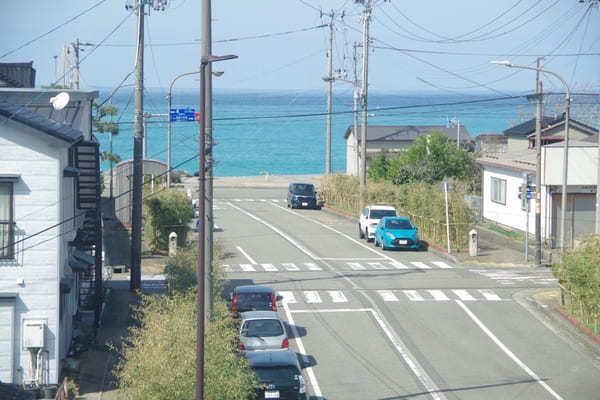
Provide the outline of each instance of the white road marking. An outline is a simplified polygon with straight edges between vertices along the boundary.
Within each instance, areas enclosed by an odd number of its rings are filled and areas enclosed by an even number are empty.
[[[410,301],[424,301],[424,298],[415,290],[403,290],[403,292]]]
[[[314,263],[304,263],[304,264],[309,270],[314,271],[322,271],[322,269],[321,267]]]
[[[293,293],[294,292],[288,291],[279,291],[276,293],[282,297],[282,303],[291,304],[293,304],[297,302]]]
[[[282,266],[288,271],[299,271],[299,267],[297,266],[293,263],[282,263]]]
[[[457,299],[456,302],[465,312],[487,336],[510,358],[549,393],[557,400],[562,400],[563,398],[558,394],[545,382],[526,365],[491,332],[474,314],[464,303]]]
[[[306,302],[307,303],[322,303],[322,301],[317,291],[305,291],[303,292]]]
[[[270,201],[277,203],[279,203],[279,200],[277,199],[273,199]]]
[[[266,202],[268,200],[265,199],[261,199],[258,201],[262,202]]]
[[[369,262],[368,264],[373,268],[377,270],[383,270],[388,269],[386,266],[379,262]]]
[[[254,199],[246,199],[247,202],[253,202],[256,200]]]
[[[252,265],[257,265],[258,263],[251,258],[241,247],[237,246],[236,247],[240,253],[245,256]]]
[[[332,302],[337,303],[343,303],[348,302],[347,298],[345,296],[342,291],[328,291],[328,293],[330,296],[332,300]]]
[[[290,313],[327,313],[348,312],[373,312],[373,309],[367,308],[345,309],[340,308],[336,308],[334,309],[299,309],[289,310]]]
[[[430,267],[424,263],[422,262],[409,262],[413,265],[419,269],[430,269]]]
[[[399,301],[399,300],[394,293],[390,290],[377,290],[377,293],[382,297],[383,301],[388,302],[395,302]]]
[[[442,269],[452,269],[453,267],[444,262],[439,261],[435,261],[431,263],[437,266]]]
[[[486,300],[493,301],[501,301],[501,299],[497,294],[490,290],[486,289],[479,289],[478,291],[484,296]]]
[[[223,265],[225,272],[231,272],[233,271],[232,267],[228,264],[223,264]]]
[[[362,264],[354,262],[348,262],[347,265],[350,266],[351,269],[356,270],[364,270],[367,268],[362,265]]]
[[[317,260],[334,261],[366,261],[381,260],[385,260],[384,258],[374,257],[361,258],[357,257],[342,257],[334,258],[328,257],[325,257],[321,258],[317,258]]]
[[[299,351],[302,356],[306,356],[307,354],[302,341],[298,332],[293,318],[287,305],[287,302],[283,302],[283,307],[291,330],[295,341]],[[322,394],[312,367],[306,367],[305,370],[308,377],[311,385],[313,389],[314,395],[318,397],[322,397]]]
[[[240,264],[241,269],[246,272],[252,272],[256,271],[254,267],[250,264]]]
[[[404,264],[400,262],[396,261],[392,261],[394,262],[390,262],[390,263],[394,268],[399,269],[408,269],[408,267]]]
[[[461,299],[459,300],[468,301],[475,301],[476,299],[472,296],[468,292],[467,290],[457,289],[452,291]]]
[[[448,301],[450,300],[443,291],[439,290],[428,290],[428,291],[431,295],[435,301]]]
[[[239,199],[233,199],[233,201],[237,202],[241,202],[243,200]]]
[[[261,264],[261,265],[265,271],[275,272],[279,270],[272,264]]]

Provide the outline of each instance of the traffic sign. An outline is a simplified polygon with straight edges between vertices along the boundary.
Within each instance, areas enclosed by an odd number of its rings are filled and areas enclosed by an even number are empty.
[[[170,109],[170,122],[185,121],[194,121],[196,120],[195,115],[195,109],[191,108],[184,108],[180,109]]]

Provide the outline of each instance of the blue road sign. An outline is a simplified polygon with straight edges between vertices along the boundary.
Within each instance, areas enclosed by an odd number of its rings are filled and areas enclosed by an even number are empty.
[[[179,109],[170,109],[170,121],[172,122],[183,121],[195,121],[195,109],[191,108],[183,108]]]

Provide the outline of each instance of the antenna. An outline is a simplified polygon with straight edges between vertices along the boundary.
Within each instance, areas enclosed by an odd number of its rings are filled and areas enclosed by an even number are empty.
[[[57,95],[57,96],[50,98],[50,102],[55,110],[61,110],[65,108],[69,102],[70,101],[70,97],[68,93],[66,92],[62,92]]]

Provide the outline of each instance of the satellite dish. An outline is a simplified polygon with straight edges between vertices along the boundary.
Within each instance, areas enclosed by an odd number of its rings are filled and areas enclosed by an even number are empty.
[[[61,110],[66,107],[70,100],[70,95],[66,92],[62,92],[57,95],[57,96],[50,98],[50,102],[55,110]]]

